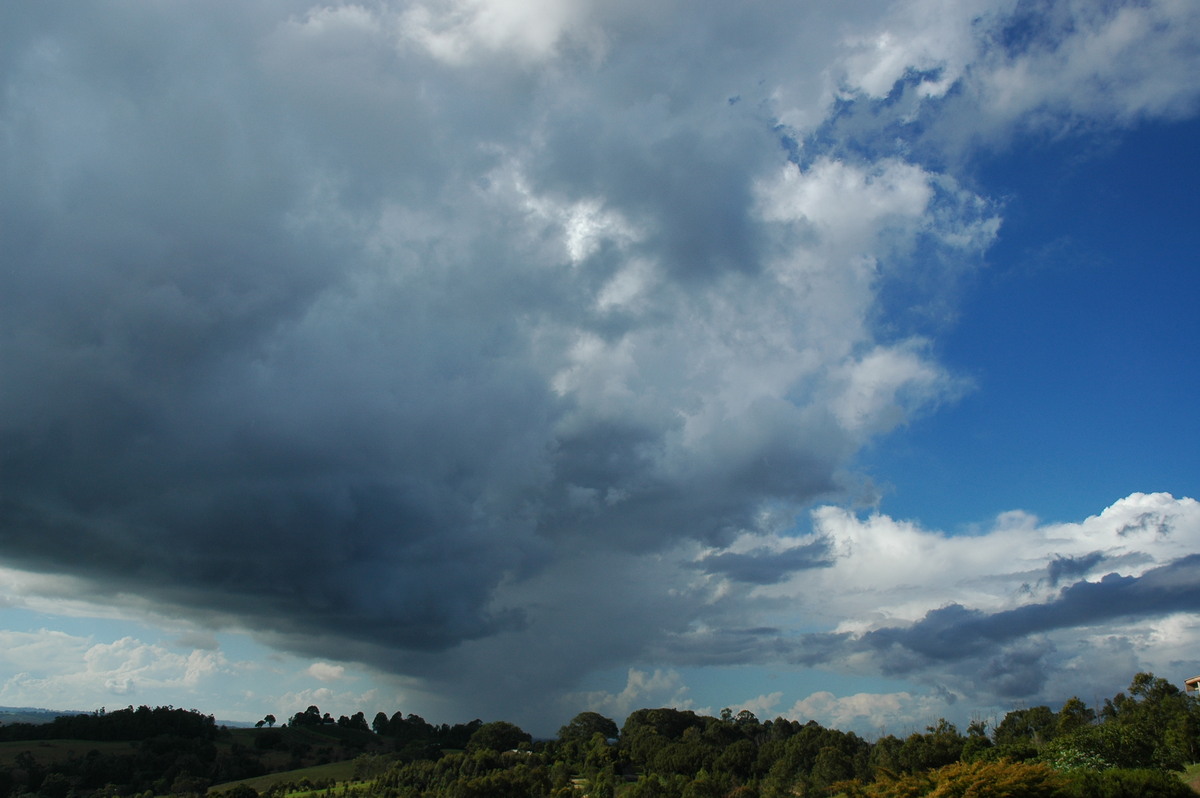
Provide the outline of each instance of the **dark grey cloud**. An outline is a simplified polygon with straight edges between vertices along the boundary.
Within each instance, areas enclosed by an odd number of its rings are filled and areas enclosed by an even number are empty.
[[[136,594],[199,617],[233,618],[286,647],[326,656],[355,655],[387,669],[454,680],[473,666],[432,657],[470,641],[509,640],[546,619],[545,596],[501,601],[499,589],[562,568],[588,547],[654,554],[688,538],[718,544],[751,526],[765,501],[794,507],[837,488],[836,472],[861,441],[823,412],[821,391],[785,383],[736,415],[710,398],[742,390],[729,370],[731,335],[767,336],[782,305],[772,285],[755,283],[779,244],[755,208],[755,182],[784,163],[768,106],[725,102],[794,56],[776,49],[755,64],[736,55],[786,38],[776,26],[702,19],[669,59],[635,20],[613,15],[603,59],[567,49],[546,67],[476,45],[468,64],[441,61],[404,33],[409,5],[187,4],[2,10],[4,71],[0,105],[0,205],[4,234],[0,283],[0,557],[6,565],[86,577],[101,594]],[[654,604],[644,590],[632,595],[653,609],[623,643],[600,646],[610,661],[667,627],[687,627],[695,613]],[[597,300],[631,262],[651,263],[656,278],[641,305],[605,309]],[[596,232],[570,215],[585,205],[622,230]],[[574,223],[595,240],[574,256],[562,242]],[[803,340],[766,353],[763,366],[785,366]],[[559,656],[546,680],[578,678],[573,659]],[[864,310],[856,299],[841,314],[853,330]],[[579,372],[584,385],[564,389],[557,383]],[[589,341],[609,351],[589,360]],[[685,424],[706,411],[716,420]]]
[[[1019,699],[1040,694],[1047,684],[1049,673],[1054,667],[1049,658],[1054,652],[1054,647],[1044,641],[1024,641],[1018,645],[1010,646],[986,660],[978,672],[979,681],[985,686],[983,691],[1002,699]]]
[[[815,568],[828,567],[832,562],[832,555],[828,541],[817,540],[781,551],[759,549],[743,553],[726,552],[707,556],[696,564],[709,574],[718,574],[743,582],[762,585],[778,583],[795,572]]]
[[[403,647],[442,648],[520,621],[483,610],[491,588],[537,544],[506,539],[513,507],[489,504],[484,485],[507,496],[523,487],[549,441],[536,429],[555,413],[555,402],[530,368],[496,366],[525,358],[506,313],[476,314],[476,303],[506,303],[484,269],[454,293],[433,281],[457,279],[447,273],[372,289],[360,284],[374,262],[352,229],[328,218],[319,193],[345,163],[322,148],[328,131],[291,115],[302,108],[337,122],[330,108],[279,92],[278,77],[257,60],[280,22],[228,5],[207,10],[81,9],[77,17],[49,20],[7,49],[15,65],[7,73],[3,209],[16,235],[4,254],[3,506],[0,533],[5,561],[26,567],[69,571],[190,607],[240,613],[264,629],[329,630]],[[402,151],[357,169],[361,175],[422,175],[412,145],[433,136],[417,123],[381,138],[377,149]],[[351,139],[345,152],[361,154],[367,143]]]
[[[955,660],[974,656],[1008,642],[1059,629],[1081,627],[1121,619],[1158,616],[1187,610],[1200,600],[1200,555],[1191,555],[1152,569],[1137,577],[1110,573],[1097,582],[1079,581],[1062,589],[1058,597],[1050,602],[1030,604],[1013,609],[990,614],[953,604],[927,613],[923,619],[910,627],[875,630],[862,636],[862,644],[881,651],[902,650],[928,660]]]
[[[1169,536],[1173,530],[1172,525],[1164,519],[1152,513],[1143,513],[1119,530],[1118,535],[1127,536],[1151,530],[1158,536],[1163,537]]]
[[[1049,564],[1047,568],[1049,585],[1056,588],[1063,577],[1079,577],[1088,573],[1107,559],[1103,552],[1093,552],[1079,557],[1055,557]]]
[[[395,4],[278,2],[3,6],[0,21],[0,563],[86,578],[97,596],[129,593],[201,619],[233,619],[280,646],[320,656],[358,658],[471,700],[487,693],[500,669],[518,683],[495,701],[560,686],[712,620],[678,555],[689,544],[724,546],[770,513],[792,516],[816,497],[836,495],[856,451],[921,404],[941,397],[948,379],[892,325],[877,339],[875,282],[857,271],[879,260],[899,280],[919,236],[922,256],[965,252],[950,241],[976,238],[981,214],[974,198],[941,191],[926,217],[918,206],[847,224],[836,209],[855,206],[881,175],[866,153],[848,155],[841,181],[806,174],[813,204],[832,215],[820,226],[786,203],[766,212],[763,185],[796,174],[782,133],[820,123],[828,97],[827,66],[839,57],[843,33],[878,18],[884,2],[833,12],[798,3],[723,9],[578,3],[546,45],[526,25],[455,28],[468,14],[437,19],[432,42],[414,20],[450,7]],[[823,543],[776,554],[713,555],[701,567],[755,586],[828,562]],[[1004,623],[949,609],[893,643],[938,658],[959,632],[1004,639]],[[711,639],[715,659],[771,632],[759,623],[733,623]],[[878,379],[863,363],[875,351],[909,357]],[[935,182],[915,164],[897,177],[914,196]]]
[[[1068,670],[1057,653],[1056,633],[1091,628],[1191,611],[1200,599],[1200,555],[1189,555],[1136,576],[1107,575],[1097,582],[1080,581],[1063,588],[1054,600],[991,613],[953,603],[931,611],[913,625],[879,628],[860,635],[843,632],[782,636],[770,632],[760,639],[742,641],[749,662],[778,656],[793,664],[809,667],[828,667],[835,663],[860,662],[863,655],[870,654],[871,668],[885,675],[903,675],[933,683],[954,682],[962,693],[981,703],[1043,695],[1052,679],[1058,690],[1074,690],[1064,675]],[[1119,666],[1109,669],[1120,684],[1122,668],[1129,669],[1128,656],[1122,656]]]

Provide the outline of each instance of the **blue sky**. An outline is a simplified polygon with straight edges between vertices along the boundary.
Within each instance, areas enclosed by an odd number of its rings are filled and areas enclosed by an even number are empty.
[[[1195,500],[1200,99],[1200,10],[1178,2],[1024,4],[1010,0],[783,3],[701,9],[686,3],[481,0],[149,4],[134,0],[105,6],[11,6],[0,17],[0,705],[80,709],[141,703],[195,707],[232,721],[288,716],[314,703],[332,714],[414,711],[436,722],[506,719],[545,735],[585,708],[620,719],[636,707],[745,708],[873,734],[1002,715],[1008,708],[1114,694],[1140,669],[1178,681],[1199,672],[1200,506]]]
[[[987,256],[988,266],[965,291],[954,324],[939,337],[940,357],[976,380],[977,388],[952,407],[943,408],[885,439],[864,456],[873,472],[893,487],[884,500],[887,511],[951,531],[1018,506],[1051,520],[1080,519],[1130,487],[1189,495],[1200,467],[1195,448],[1197,417],[1186,409],[1197,389],[1196,341],[1200,340],[1200,321],[1189,309],[1196,297],[1197,205],[1194,188],[1200,180],[1200,160],[1193,145],[1200,139],[1200,125],[1194,120],[1147,124],[1130,131],[1094,135],[1099,141],[1028,141],[981,160],[974,173],[988,195],[1006,198],[1003,229]]]

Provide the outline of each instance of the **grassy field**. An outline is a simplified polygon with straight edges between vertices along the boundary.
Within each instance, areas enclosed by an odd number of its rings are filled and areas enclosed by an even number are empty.
[[[355,767],[354,759],[287,771],[215,785],[209,788],[208,793],[224,791],[243,784],[251,787],[260,793],[277,784],[298,783],[305,778],[314,783],[323,781],[346,782],[353,780]]]
[[[86,756],[90,751],[97,751],[103,754],[122,754],[132,752],[134,744],[129,742],[109,742],[78,740],[40,740],[28,741],[0,742],[0,767],[9,767],[15,765],[17,756],[23,752],[30,752],[39,763],[55,763]]]
[[[219,756],[252,756],[267,770],[276,772],[238,782],[230,782],[215,786],[209,791],[226,789],[243,782],[261,792],[275,784],[300,782],[304,779],[317,783],[332,781],[343,783],[354,780],[355,758],[362,754],[380,753],[390,749],[390,744],[372,733],[335,727],[324,726],[315,728],[229,729],[219,734],[213,742]],[[106,756],[135,756],[143,744],[138,742],[77,740],[35,740],[27,741],[0,742],[0,770],[16,766],[19,757],[26,752],[45,767],[75,759],[85,759],[91,751]],[[268,740],[268,746],[259,746]]]
[[[1200,794],[1200,762],[1190,766],[1186,769],[1182,777],[1187,784],[1196,792]]]

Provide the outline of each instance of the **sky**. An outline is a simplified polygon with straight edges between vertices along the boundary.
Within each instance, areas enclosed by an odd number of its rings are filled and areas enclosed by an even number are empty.
[[[303,711],[417,713],[436,723],[504,719],[545,736],[585,709],[618,719],[638,707],[669,706],[715,714],[727,706],[875,735],[980,719],[1075,696],[1094,706],[1146,670],[1178,683],[1200,672],[1200,503],[1196,502],[1200,214],[1200,6],[1189,0],[636,3],[619,0],[421,0],[352,3],[116,0],[2,5],[0,26],[0,705],[79,710],[142,704],[190,707],[236,722]]]

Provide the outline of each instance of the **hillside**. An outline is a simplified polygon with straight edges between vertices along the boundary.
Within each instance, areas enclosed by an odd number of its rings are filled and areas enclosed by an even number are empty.
[[[41,708],[0,706],[0,726],[18,723],[34,724],[49,723],[57,717],[65,715],[86,714],[82,712],[53,710]]]

